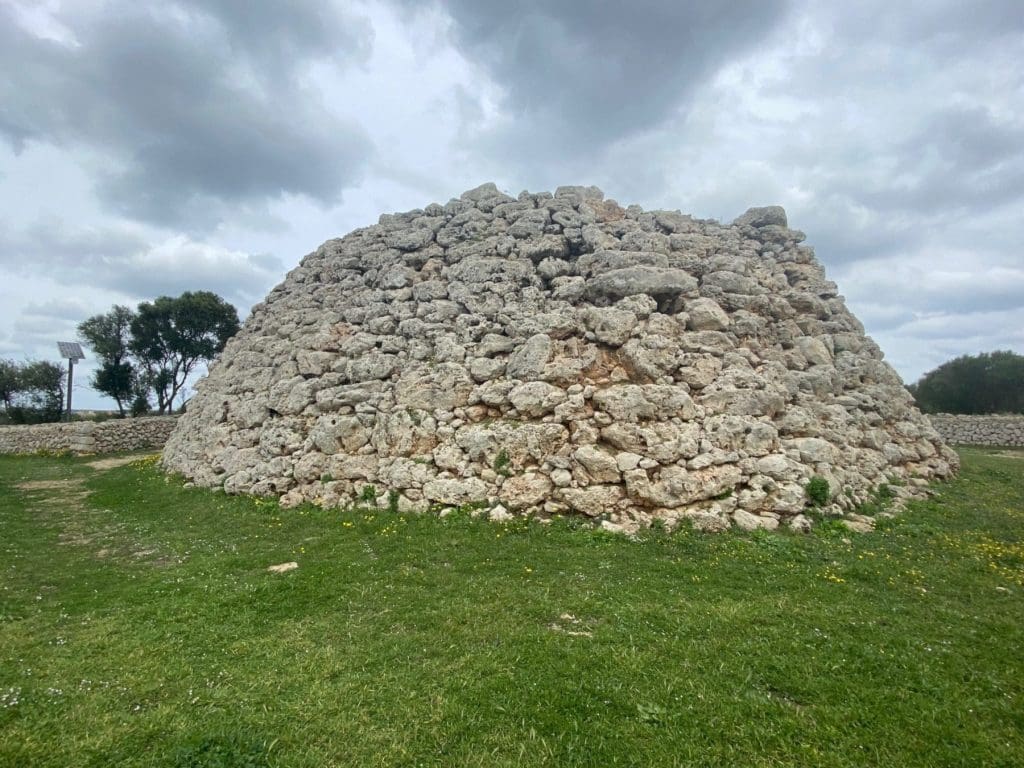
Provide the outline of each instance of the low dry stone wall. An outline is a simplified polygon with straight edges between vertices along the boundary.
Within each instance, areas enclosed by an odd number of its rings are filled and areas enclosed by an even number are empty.
[[[1024,415],[974,415],[932,414],[930,419],[934,427],[948,443],[968,445],[985,445],[1024,446]]]
[[[81,422],[0,427],[0,454],[24,454],[44,451],[86,453],[106,453],[163,447],[177,422],[177,416],[160,416],[98,422]]]

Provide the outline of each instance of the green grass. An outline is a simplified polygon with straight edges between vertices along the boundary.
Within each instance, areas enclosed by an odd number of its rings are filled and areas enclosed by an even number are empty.
[[[651,533],[638,542],[564,522],[492,524],[463,515],[404,517],[384,511],[282,510],[274,503],[186,488],[159,475],[151,461],[98,472],[81,459],[52,457],[0,458],[0,766],[1020,766],[1024,756],[1024,458],[965,449],[963,475],[872,534],[856,536],[824,523],[812,535]],[[266,567],[293,559],[300,569],[275,576]]]

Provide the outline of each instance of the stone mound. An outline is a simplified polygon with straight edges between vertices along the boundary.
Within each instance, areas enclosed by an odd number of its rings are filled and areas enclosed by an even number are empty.
[[[883,482],[901,481],[901,496],[957,471],[957,455],[947,448],[860,325],[780,207],[752,209],[729,225],[671,212],[623,208],[594,188],[570,187],[512,198],[488,183],[443,205],[380,217],[379,223],[321,245],[257,306],[200,386],[164,451],[164,465],[203,486],[337,507],[372,497],[405,511],[478,503],[536,515],[578,513],[630,530],[658,519],[671,525],[687,519],[700,528],[804,526],[809,478],[823,476],[834,494],[826,512],[850,511]]]

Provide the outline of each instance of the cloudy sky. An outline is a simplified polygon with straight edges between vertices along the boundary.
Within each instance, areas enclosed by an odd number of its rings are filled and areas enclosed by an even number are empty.
[[[197,0],[0,0],[0,358],[56,358],[55,340],[74,338],[76,323],[113,305],[206,288],[229,298],[244,315],[298,260],[324,240],[376,221],[379,213],[425,206],[491,179],[511,194],[593,183],[618,201],[730,221],[751,205],[782,204],[891,362],[908,382],[955,355],[1002,349],[1024,352],[1024,19],[1019,0],[813,2],[809,0],[634,0],[629,4],[599,0],[380,0],[376,2]],[[113,406],[88,390],[82,376],[75,392],[78,406]]]

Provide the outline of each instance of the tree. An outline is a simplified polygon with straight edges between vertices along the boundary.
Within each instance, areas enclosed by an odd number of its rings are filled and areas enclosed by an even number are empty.
[[[64,413],[65,399],[65,372],[62,366],[48,361],[36,361],[28,363],[21,372],[22,393],[31,408],[37,412],[43,421],[59,421]]]
[[[19,388],[20,367],[13,360],[7,359],[5,360],[0,360],[0,401],[3,405],[5,412],[9,412],[14,405],[14,400]]]
[[[130,403],[139,384],[136,370],[132,364],[128,362],[116,363],[108,361],[103,361],[99,369],[94,372],[90,381],[91,386],[98,391],[108,395],[115,400],[121,417],[125,416],[125,406]]]
[[[130,308],[116,304],[108,313],[93,316],[82,322],[78,327],[79,336],[93,351],[101,361],[101,366],[94,373],[90,383],[93,388],[114,398],[121,416],[125,416],[125,406],[131,402],[139,387],[138,372],[130,360],[131,325],[136,316]]]
[[[141,389],[136,394],[131,405],[131,416],[136,417],[146,415],[152,410],[148,398],[148,391]]]
[[[0,362],[0,392],[8,418],[15,423],[30,423],[59,421],[64,413],[64,371],[61,366],[47,361],[30,361],[20,364],[8,360]]]
[[[1024,413],[1024,356],[1008,351],[997,351],[973,356],[962,356],[950,361],[927,373],[909,388],[923,411],[930,413],[943,412],[967,414],[998,413]]]
[[[232,305],[210,291],[184,292],[179,298],[159,297],[155,301],[142,303],[130,325],[131,337],[129,348],[140,364],[142,377],[146,385],[155,392],[159,414],[172,410],[174,400],[198,363],[212,360],[239,328],[237,311]]]

